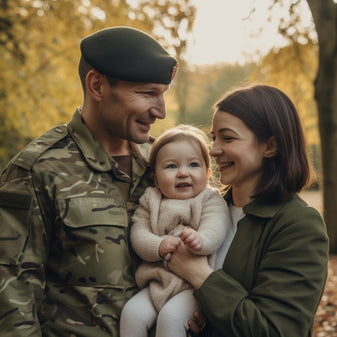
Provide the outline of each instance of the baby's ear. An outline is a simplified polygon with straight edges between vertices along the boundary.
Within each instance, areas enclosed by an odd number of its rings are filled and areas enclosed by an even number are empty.
[[[153,179],[155,186],[155,187],[159,189],[158,183],[156,177],[155,173],[151,173],[151,178]]]
[[[208,182],[210,175],[211,177],[212,170],[209,168],[208,168],[206,174],[207,180]]]
[[[267,141],[266,143],[266,147],[264,155],[267,158],[271,158],[275,156],[278,152],[278,148],[277,143],[274,137],[275,136],[271,136]]]

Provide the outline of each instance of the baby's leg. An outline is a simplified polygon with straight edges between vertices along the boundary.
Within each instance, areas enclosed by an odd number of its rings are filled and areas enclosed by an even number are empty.
[[[181,292],[176,295],[169,300],[162,308],[158,315],[157,322],[156,337],[186,337],[186,332],[189,328],[187,322],[193,317],[193,313],[198,309],[198,305],[193,295],[193,289],[189,289]]]
[[[121,315],[120,322],[120,337],[148,337],[148,332],[154,323],[157,315],[157,311],[155,309],[153,305],[150,297],[148,288],[144,288],[135,295],[127,302],[123,308]]]

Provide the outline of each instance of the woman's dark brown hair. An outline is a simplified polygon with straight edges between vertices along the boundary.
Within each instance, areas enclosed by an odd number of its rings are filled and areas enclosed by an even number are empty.
[[[262,85],[256,85],[251,87],[241,89],[231,92],[215,104],[215,109],[223,111],[231,114],[242,120],[255,135],[259,141],[265,141],[273,136],[277,144],[277,153],[273,158],[264,158],[263,168],[263,172],[260,180],[256,188],[254,197],[261,197],[268,200],[273,200],[283,198],[288,198],[292,193],[300,191],[308,183],[310,174],[303,132],[297,111],[294,105],[287,95],[278,89],[270,86]]]

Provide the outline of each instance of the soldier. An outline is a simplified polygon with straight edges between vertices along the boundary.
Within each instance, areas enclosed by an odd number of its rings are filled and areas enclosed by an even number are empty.
[[[0,336],[109,337],[118,335],[118,325],[120,313],[124,303],[137,291],[133,276],[135,264],[128,242],[129,220],[144,190],[151,182],[147,160],[151,144],[149,132],[152,123],[165,117],[164,93],[168,90],[177,69],[177,61],[171,56],[150,36],[138,30],[127,27],[113,27],[96,32],[82,40],[79,72],[84,94],[82,107],[77,109],[71,121],[66,125],[55,127],[29,144],[10,162],[1,175],[0,192]]]

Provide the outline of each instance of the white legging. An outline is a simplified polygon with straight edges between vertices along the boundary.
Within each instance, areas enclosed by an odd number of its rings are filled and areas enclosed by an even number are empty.
[[[188,326],[187,322],[193,317],[193,313],[197,310],[198,306],[196,301],[193,296],[193,289],[184,290],[173,297],[163,306],[159,313],[157,312],[152,303],[148,288],[145,288],[140,291],[127,302],[122,311],[120,322],[120,337],[148,337],[148,332],[154,324],[157,317],[156,337],[186,337],[186,331],[188,330]]]

